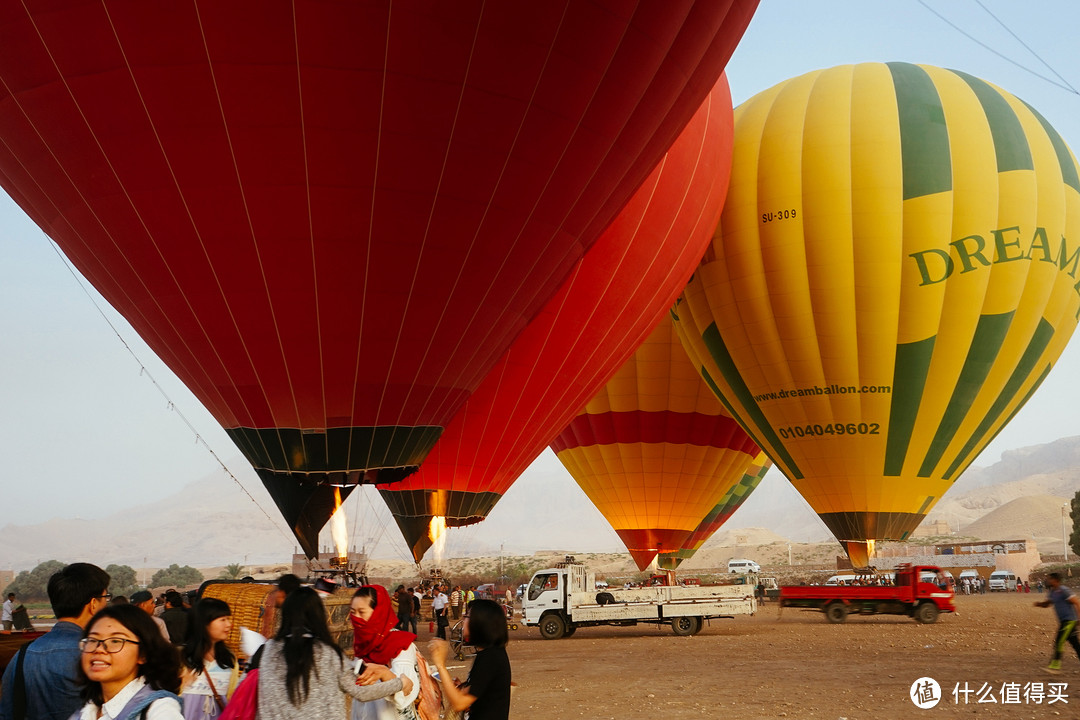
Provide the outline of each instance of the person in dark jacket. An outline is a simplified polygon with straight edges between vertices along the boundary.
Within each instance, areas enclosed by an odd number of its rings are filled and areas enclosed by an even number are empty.
[[[25,719],[30,720],[66,720],[83,706],[78,676],[81,655],[79,644],[83,630],[96,613],[107,606],[112,596],[107,592],[111,577],[102,569],[89,563],[73,563],[52,575],[47,584],[48,597],[57,620],[52,629],[17,654],[7,666],[0,689],[0,720],[14,720],[16,694],[25,695]],[[21,655],[23,693],[19,692],[16,681]]]

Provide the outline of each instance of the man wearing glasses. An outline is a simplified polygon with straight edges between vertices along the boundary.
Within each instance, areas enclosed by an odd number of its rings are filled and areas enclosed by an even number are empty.
[[[48,582],[47,591],[57,621],[52,629],[19,652],[8,665],[4,673],[0,690],[0,720],[66,720],[83,705],[76,678],[76,672],[80,658],[79,642],[84,628],[97,611],[105,607],[111,597],[108,591],[110,576],[99,567],[86,563],[73,563],[54,574]]]

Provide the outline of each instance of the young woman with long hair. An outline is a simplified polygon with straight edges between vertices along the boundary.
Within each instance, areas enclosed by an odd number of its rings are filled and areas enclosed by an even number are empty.
[[[397,619],[387,590],[382,585],[367,585],[358,589],[351,600],[350,617],[354,632],[354,657],[366,663],[389,666],[394,674],[409,678],[412,684],[411,690],[397,693],[375,702],[353,705],[352,720],[410,720],[416,717],[414,703],[420,691],[418,657],[415,644],[416,634],[396,629]],[[378,678],[365,671],[358,680],[363,684],[378,682]]]
[[[309,720],[340,720],[342,713],[342,692],[357,700],[353,707],[402,691],[412,691],[412,681],[398,677],[386,666],[370,664],[366,666],[365,674],[382,682],[358,687],[356,675],[347,667],[341,650],[334,642],[328,629],[325,609],[317,592],[310,588],[301,588],[288,595],[281,607],[281,626],[274,638],[266,643],[261,655],[258,673],[258,720],[293,720],[299,717]]]
[[[226,602],[215,598],[201,598],[189,612],[186,641],[182,653],[184,668],[182,699],[185,720],[212,720],[220,714],[240,679],[239,663],[227,646],[225,642],[232,628],[231,610]]]
[[[476,599],[467,606],[463,628],[463,637],[466,643],[474,645],[478,650],[467,679],[459,684],[455,682],[446,667],[449,646],[446,641],[436,638],[431,640],[429,647],[432,661],[438,670],[445,700],[457,711],[468,710],[468,720],[505,720],[509,717],[511,690],[511,668],[506,649],[509,637],[505,610],[492,600]]]
[[[81,655],[77,675],[82,686],[82,696],[86,703],[78,715],[78,720],[121,719],[138,715],[147,707],[146,720],[182,720],[180,701],[176,694],[180,688],[179,659],[175,649],[164,637],[149,615],[135,605],[108,605],[93,616],[84,631],[80,644]]]

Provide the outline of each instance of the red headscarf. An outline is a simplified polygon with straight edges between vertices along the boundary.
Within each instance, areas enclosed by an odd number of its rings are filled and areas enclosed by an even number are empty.
[[[366,622],[351,614],[350,618],[354,631],[354,656],[370,662],[388,666],[394,658],[413,643],[417,636],[408,632],[395,630],[397,619],[392,610],[390,596],[382,585],[369,585],[363,587],[372,589],[376,592],[373,614]]]

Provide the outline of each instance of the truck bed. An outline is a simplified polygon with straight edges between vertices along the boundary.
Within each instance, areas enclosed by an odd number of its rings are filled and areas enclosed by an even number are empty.
[[[780,603],[787,605],[799,600],[845,600],[864,599],[908,601],[912,600],[912,593],[910,588],[905,586],[781,586],[780,591]],[[937,587],[927,583],[920,583],[920,589],[927,594],[933,594]]]

